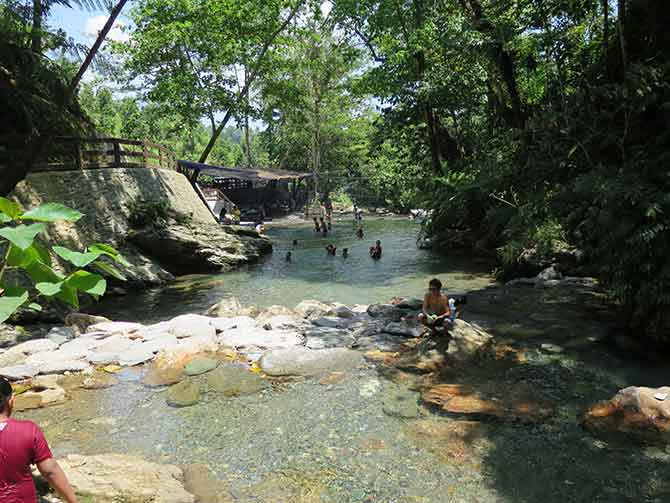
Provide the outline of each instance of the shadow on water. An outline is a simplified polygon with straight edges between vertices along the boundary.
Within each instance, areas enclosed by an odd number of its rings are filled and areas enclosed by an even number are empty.
[[[640,444],[630,439],[618,437],[597,438],[580,426],[580,416],[594,403],[611,398],[620,388],[632,385],[656,387],[668,384],[670,365],[650,362],[613,349],[607,336],[613,327],[592,322],[594,292],[587,290],[579,292],[558,289],[542,290],[521,287],[508,295],[499,290],[487,290],[471,296],[467,315],[490,327],[499,342],[519,349],[524,356],[522,363],[489,361],[463,372],[457,382],[472,385],[475,389],[494,388],[502,397],[520,387],[529,388],[537,399],[553,404],[554,414],[546,420],[535,424],[487,422],[487,427],[481,430],[489,442],[489,447],[481,458],[481,469],[501,501],[532,503],[539,502],[670,502],[670,446]]]

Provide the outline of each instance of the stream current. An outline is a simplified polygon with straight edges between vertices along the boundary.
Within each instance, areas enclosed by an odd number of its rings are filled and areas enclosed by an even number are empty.
[[[340,383],[320,384],[318,378],[283,381],[258,394],[231,398],[207,394],[194,406],[176,410],[165,405],[165,391],[146,388],[140,382],[142,369],[130,368],[118,374],[121,384],[105,390],[76,392],[67,404],[21,414],[41,424],[56,454],[134,453],[153,461],[187,465],[199,463],[208,464],[227,489],[231,501],[274,503],[333,502],[341,503],[541,502],[670,502],[670,448],[594,437],[580,426],[578,416],[595,402],[612,397],[618,389],[629,385],[666,386],[670,371],[669,365],[636,360],[632,355],[610,349],[611,318],[595,292],[519,287],[509,290],[484,288],[493,283],[486,267],[464,258],[443,257],[415,248],[417,226],[400,219],[365,220],[366,239],[357,241],[351,221],[336,222],[334,232],[325,240],[303,224],[278,224],[268,231],[275,244],[275,254],[256,265],[225,275],[181,278],[175,285],[105,301],[97,311],[114,319],[153,322],[188,312],[201,312],[222,297],[238,297],[243,305],[267,306],[277,304],[291,307],[308,298],[354,305],[388,301],[393,296],[421,296],[428,279],[436,274],[450,291],[471,291],[464,318],[487,326],[499,340],[524,354],[523,362],[487,361],[452,377],[455,383],[496,388],[501,393],[520,385],[535,387],[538,393],[556,407],[553,415],[543,422],[527,424],[498,421],[480,417],[452,417],[422,406],[416,418],[401,418],[384,413],[385,400],[403,385],[373,365],[352,371]],[[385,255],[378,263],[368,258],[368,247],[377,239],[381,240]],[[323,247],[330,241],[339,248],[337,257],[328,257]],[[349,247],[349,259],[340,257],[342,247]],[[290,264],[284,258],[287,250],[294,252]]]

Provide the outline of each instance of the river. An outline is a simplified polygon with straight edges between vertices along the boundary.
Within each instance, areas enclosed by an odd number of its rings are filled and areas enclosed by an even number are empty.
[[[212,468],[228,489],[231,501],[274,503],[426,503],[457,502],[504,503],[623,502],[670,502],[670,448],[595,437],[581,427],[578,417],[588,406],[629,385],[666,385],[670,366],[637,359],[632,355],[611,349],[606,339],[613,329],[612,317],[596,294],[587,290],[578,294],[564,289],[483,289],[493,282],[487,267],[464,258],[445,257],[415,248],[417,226],[400,219],[378,219],[365,222],[366,235],[363,241],[355,239],[350,221],[338,222],[330,238],[315,237],[307,225],[275,225],[268,232],[275,242],[275,253],[258,264],[226,275],[183,278],[172,286],[105,301],[97,311],[118,319],[150,322],[187,312],[200,312],[222,297],[237,297],[246,305],[267,306],[277,304],[291,307],[306,298],[354,304],[387,301],[391,296],[421,296],[428,278],[438,275],[450,291],[480,290],[469,297],[464,317],[487,325],[501,341],[523,355],[522,361],[486,361],[448,377],[456,383],[487,388],[503,394],[520,386],[530,387],[553,405],[554,413],[545,421],[526,423],[497,421],[479,417],[454,417],[423,406],[416,418],[399,418],[384,413],[385,402],[403,383],[372,366],[355,370],[337,384],[320,384],[317,378],[275,382],[272,388],[255,395],[229,398],[207,393],[199,404],[179,410],[166,406],[164,391],[145,388],[139,382],[142,371],[134,368],[119,373],[121,384],[105,390],[75,392],[74,400],[64,405],[33,411],[27,416],[40,422],[58,454],[114,452],[135,453],[149,459],[184,465],[203,462]],[[376,238],[382,241],[385,256],[378,262],[370,260],[367,249]],[[329,242],[351,251],[348,259],[327,256],[324,247]],[[287,250],[294,252],[290,264],[284,258]]]

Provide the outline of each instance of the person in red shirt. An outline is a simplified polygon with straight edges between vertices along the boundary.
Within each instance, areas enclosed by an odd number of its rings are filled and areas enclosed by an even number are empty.
[[[15,398],[10,384],[4,377],[0,377],[0,503],[37,503],[37,497],[30,466],[34,464],[42,475],[67,503],[77,503],[76,496],[65,474],[53,457],[44,435],[36,424],[30,421],[15,420],[10,417],[13,409]]]

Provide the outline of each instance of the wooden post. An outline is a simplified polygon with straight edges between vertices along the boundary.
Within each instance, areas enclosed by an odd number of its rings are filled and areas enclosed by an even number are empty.
[[[146,139],[142,141],[143,153],[143,163],[144,167],[148,167],[148,148],[147,141]]]
[[[117,168],[121,166],[121,153],[120,142],[114,139],[113,144],[113,156],[114,154],[113,166]]]

